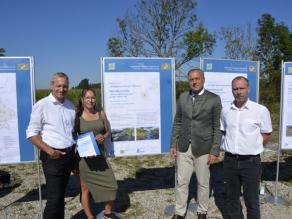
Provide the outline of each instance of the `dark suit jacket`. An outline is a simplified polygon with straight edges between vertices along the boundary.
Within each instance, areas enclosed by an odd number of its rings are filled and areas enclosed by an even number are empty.
[[[171,143],[171,147],[176,147],[181,152],[186,152],[191,140],[192,154],[197,157],[206,154],[210,154],[218,156],[219,154],[219,148],[221,141],[222,134],[220,130],[220,115],[222,107],[220,97],[217,95],[207,90],[205,90],[203,94],[197,96],[194,105],[192,102],[192,98],[189,92],[185,92],[181,94],[178,100],[177,105],[176,113],[173,126]]]

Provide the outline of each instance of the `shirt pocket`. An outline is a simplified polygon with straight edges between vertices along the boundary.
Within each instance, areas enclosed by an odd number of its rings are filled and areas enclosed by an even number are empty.
[[[244,133],[248,133],[251,134],[256,133],[259,129],[260,125],[258,120],[254,119],[246,119],[241,122],[241,129]]]

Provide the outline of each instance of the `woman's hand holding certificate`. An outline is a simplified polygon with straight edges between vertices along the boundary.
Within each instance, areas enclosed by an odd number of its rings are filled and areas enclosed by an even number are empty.
[[[93,132],[89,132],[79,135],[77,141],[77,149],[80,156],[81,157],[87,157],[96,156],[101,154],[95,139]]]

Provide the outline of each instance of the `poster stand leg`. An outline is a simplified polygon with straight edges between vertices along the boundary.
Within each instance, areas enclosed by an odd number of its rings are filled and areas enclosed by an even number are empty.
[[[174,215],[175,213],[175,205],[169,205],[165,207],[164,213],[167,215]],[[175,189],[177,185],[177,160],[175,156],[175,163],[174,167],[175,173]]]
[[[39,154],[40,152],[38,148],[37,151],[37,160],[38,176],[39,192],[39,213],[38,218],[43,219],[43,215],[42,202],[41,184],[41,174],[40,167]]]
[[[280,157],[280,152],[281,154],[280,147],[281,147],[279,143],[278,153],[277,164],[276,176],[275,189],[275,196],[268,196],[266,199],[267,202],[272,204],[279,205],[284,205],[288,202],[283,198],[278,196],[278,185],[279,173]]]

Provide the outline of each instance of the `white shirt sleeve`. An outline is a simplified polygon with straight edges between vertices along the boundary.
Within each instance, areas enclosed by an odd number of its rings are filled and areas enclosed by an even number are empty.
[[[262,117],[261,120],[260,129],[261,133],[271,133],[272,131],[272,124],[271,120],[270,113],[266,107],[264,106],[263,105],[261,116]]]
[[[224,117],[224,108],[221,112],[220,119],[220,129],[221,131],[225,131]]]
[[[26,131],[26,137],[29,138],[36,135],[39,135],[42,130],[42,126],[43,122],[42,123],[43,117],[43,108],[41,103],[39,102],[33,106],[33,107],[32,111],[29,125]]]

